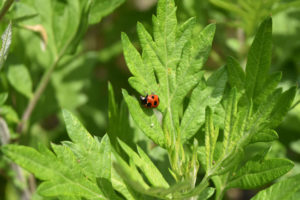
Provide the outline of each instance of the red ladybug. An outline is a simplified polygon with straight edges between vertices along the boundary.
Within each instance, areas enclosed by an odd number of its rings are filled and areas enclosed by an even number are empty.
[[[147,108],[154,108],[158,107],[160,101],[158,95],[153,94],[149,95],[147,94],[145,97],[141,96],[140,99],[142,105]]]

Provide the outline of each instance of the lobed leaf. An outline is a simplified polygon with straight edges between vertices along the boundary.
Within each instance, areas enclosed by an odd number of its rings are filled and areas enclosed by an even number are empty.
[[[161,146],[165,146],[165,143],[164,134],[159,123],[157,118],[155,114],[154,116],[153,110],[150,110],[146,108],[141,108],[141,106],[139,102],[134,98],[128,95],[127,91],[126,90],[122,90],[123,96],[126,102],[131,115],[138,127],[140,127],[143,132],[151,139],[157,144]]]
[[[153,186],[158,187],[168,188],[170,186],[169,185],[166,181],[162,175],[150,159],[141,148],[137,146],[137,147],[139,154],[135,153],[132,149],[123,142],[120,140],[119,139],[119,143],[124,151],[126,152],[130,159],[132,159],[133,163],[134,164],[140,168],[141,170],[145,175],[149,181]]]
[[[134,88],[141,94],[149,93],[154,92],[151,90],[156,90],[158,93],[157,89],[158,89],[153,69],[151,66],[147,66],[144,62],[141,56],[129,40],[129,39],[125,33],[122,33],[122,40],[124,55],[127,65],[134,77],[131,77],[129,80],[130,85]],[[145,57],[145,53],[144,52],[143,57]]]
[[[244,89],[245,81],[245,74],[242,68],[236,59],[232,57],[228,57],[226,61],[226,65],[228,72],[228,79],[229,83],[233,89],[235,86],[238,90],[242,90]]]
[[[78,119],[70,112],[66,110],[63,110],[63,115],[66,126],[67,131],[69,136],[73,142],[79,145],[83,146],[87,148],[94,147],[96,144],[96,140],[94,140],[92,136],[89,133],[84,127]]]
[[[262,161],[252,159],[254,160],[249,161],[242,167],[231,176],[228,183],[227,184],[227,188],[231,188],[252,189],[257,188],[262,186],[268,183],[285,174],[293,168],[294,164],[290,161],[286,159],[276,159],[262,160]]]
[[[209,25],[202,30],[199,36],[192,38],[192,33],[195,22],[194,17],[188,20],[180,26],[177,25],[176,12],[176,8],[173,0],[160,0],[157,6],[157,17],[153,15],[153,38],[141,23],[137,23],[137,30],[142,50],[142,57],[137,51],[130,42],[126,35],[122,33],[122,38],[125,58],[128,66],[133,76],[129,80],[130,85],[141,94],[153,92],[157,93],[160,98],[160,104],[157,109],[162,112],[163,116],[162,126],[167,142],[166,146],[172,145],[179,133],[180,111],[182,107],[182,103],[185,97],[199,82],[203,76],[201,68],[207,59],[212,44],[212,40],[215,32],[215,25]],[[187,137],[192,137],[193,133]],[[201,119],[203,124],[204,119]]]
[[[283,118],[287,113],[289,110],[292,104],[296,94],[296,87],[291,87],[291,88],[284,92],[282,94],[279,98],[270,115],[270,125],[271,127],[275,127],[279,125],[281,122]]]
[[[257,106],[258,105],[262,102],[264,102],[268,97],[276,88],[281,79],[281,73],[279,72],[277,73],[271,74],[267,79],[263,89],[260,92],[255,98],[254,104]]]
[[[250,199],[253,200],[267,199],[278,200],[285,200],[296,199],[297,191],[299,194],[300,186],[300,176],[299,174],[297,175],[278,182],[266,189],[261,191],[252,198]]]
[[[38,190],[42,195],[55,197],[53,196],[63,195],[72,196],[76,195],[87,198],[91,199],[96,198],[102,199],[106,199],[103,195],[102,191],[96,186],[96,184],[87,179],[75,168],[71,170],[70,166],[63,163],[46,155],[41,154],[32,148],[18,145],[7,145],[2,148],[3,153],[19,165],[31,172],[37,177],[41,179],[47,181],[40,185]]]
[[[204,123],[205,110],[206,106],[210,106],[213,110],[221,100],[225,88],[225,84],[227,80],[227,74],[224,68],[222,68],[212,74],[207,81],[207,85],[200,82],[197,86],[192,93],[190,102],[188,106],[183,115],[180,127],[181,134],[181,138],[182,142],[184,142],[196,134],[196,133]]]

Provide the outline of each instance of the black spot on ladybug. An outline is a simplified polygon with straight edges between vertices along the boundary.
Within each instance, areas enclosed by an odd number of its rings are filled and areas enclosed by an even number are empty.
[[[157,105],[157,101],[154,101],[154,105]]]
[[[156,97],[152,96],[152,100],[153,99]]]
[[[151,107],[151,103],[147,103],[147,107]]]

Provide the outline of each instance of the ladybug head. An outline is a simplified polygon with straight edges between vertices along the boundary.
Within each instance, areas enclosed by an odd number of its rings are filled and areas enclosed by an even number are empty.
[[[147,99],[148,95],[144,96],[146,97],[140,96],[140,100],[142,105],[146,105],[147,103]]]

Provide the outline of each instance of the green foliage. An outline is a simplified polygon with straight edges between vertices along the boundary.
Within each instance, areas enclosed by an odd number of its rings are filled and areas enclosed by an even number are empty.
[[[192,38],[192,31],[195,20],[192,18],[180,26],[177,24],[177,20],[175,14],[175,7],[173,1],[159,1],[157,11],[157,17],[153,16],[154,35],[153,40],[142,24],[138,23],[137,30],[143,51],[141,56],[133,46],[126,35],[122,33],[122,39],[125,59],[131,72],[134,76],[129,78],[129,83],[142,95],[154,92],[160,97],[160,104],[158,108],[162,113],[163,117],[163,123],[161,128],[151,111],[141,108],[138,104],[137,100],[133,99],[129,100],[125,92],[124,96],[129,108],[130,113],[135,121],[146,134],[150,138],[156,137],[155,142],[160,145],[169,148],[175,144],[175,139],[180,134],[183,140],[187,140],[194,135],[204,122],[204,118],[196,121],[189,120],[194,113],[204,111],[210,100],[213,106],[219,102],[224,86],[224,81],[226,81],[226,74],[224,70],[211,77],[211,81],[204,82],[201,69],[208,56],[215,30],[215,25],[210,25],[204,29],[198,37]],[[183,116],[181,125],[179,124],[180,118],[179,110],[182,110],[182,103],[186,95],[198,84],[197,90],[194,90],[194,96],[187,112]],[[200,94],[206,84],[213,86],[205,91],[207,95],[203,97]],[[202,97],[205,104],[195,111],[195,104],[199,105],[195,96],[200,102]],[[212,94],[217,100],[211,101],[210,97]],[[219,84],[221,88],[216,89],[212,87]],[[212,80],[214,79],[221,81],[216,83]]]
[[[28,69],[23,65],[14,65],[16,66],[11,66],[9,67],[7,77],[10,83],[16,90],[30,99],[32,96],[32,83],[30,75]]]
[[[192,0],[180,2],[175,6],[174,0],[158,0],[156,16],[152,15],[152,27],[142,17],[137,24],[138,43],[133,35],[121,34],[121,41],[100,52],[89,52],[82,41],[89,26],[94,25],[88,34],[94,34],[98,22],[122,4],[125,0],[102,1],[54,0],[16,2],[5,18],[13,21],[17,29],[12,54],[7,60],[7,68],[1,72],[0,92],[0,135],[8,138],[2,140],[1,150],[5,157],[32,173],[39,181],[36,192],[29,197],[33,199],[214,199],[223,199],[228,189],[235,188],[250,190],[268,187],[259,192],[253,199],[299,199],[298,175],[291,178],[283,177],[276,184],[271,183],[289,172],[293,175],[298,173],[298,163],[290,160],[283,155],[282,144],[274,141],[282,138],[281,130],[277,128],[291,109],[297,106],[296,87],[284,86],[280,83],[282,74],[271,69],[272,51],[272,18],[265,18],[272,10],[278,12],[286,8],[276,0],[263,2],[245,1],[226,1],[210,0],[214,5],[230,10],[230,14],[242,17],[241,25],[250,37],[254,33],[259,22],[264,19],[256,33],[246,60],[228,57],[225,65],[212,72],[205,70],[208,64],[218,57],[218,43],[209,58],[215,34],[217,43],[220,38],[215,25],[199,26],[199,20],[193,17],[180,22],[180,6],[196,1]],[[144,108],[137,98],[129,94],[132,90],[122,89],[123,100],[119,101],[112,84],[108,82],[108,109],[104,103],[106,92],[100,93],[96,77],[106,76],[106,72],[94,70],[95,64],[103,64],[103,55],[113,55],[120,50],[122,44],[126,63],[132,75],[128,80],[129,85],[140,95],[156,93],[161,100],[157,109]],[[8,159],[0,159],[0,168],[19,174],[15,178],[22,197],[26,192],[27,186],[22,171],[10,166]],[[11,23],[3,33],[0,60],[0,69],[6,59],[11,39]],[[65,122],[66,130],[71,141],[63,141],[59,144],[50,143],[51,151],[43,144],[37,145],[36,141],[60,141],[65,130],[59,123],[62,118]],[[101,124],[108,130],[106,134],[98,134],[91,121]],[[123,27],[111,26],[107,21],[103,24],[118,33]],[[294,153],[298,153],[297,142],[290,145]],[[75,111],[80,121],[65,108]],[[15,47],[31,42],[21,50]],[[298,0],[284,5],[297,5]],[[89,129],[100,136],[91,136]],[[107,124],[104,114],[108,110]],[[129,9],[125,6],[119,10]],[[60,107],[64,108],[60,115]],[[103,109],[99,111],[98,104]]]
[[[93,24],[97,23],[105,16],[111,13],[115,9],[123,3],[124,3],[125,0],[109,0],[99,1],[93,0],[91,6],[91,10],[89,16],[89,24]]]
[[[38,193],[43,196],[48,197],[62,196],[73,197],[84,197],[90,199],[109,199],[111,195],[117,195],[111,192],[109,193],[104,192],[97,185],[97,179],[100,179],[100,183],[106,186],[101,188],[106,189],[111,183],[111,149],[109,140],[107,136],[103,137],[101,143],[97,138],[93,138],[73,115],[67,111],[64,111],[64,116],[69,136],[73,142],[65,142],[61,145],[51,144],[54,153],[43,146],[42,145],[38,151],[28,147],[16,145],[7,145],[2,148],[3,152],[21,166],[30,171],[37,177],[44,181],[38,188]]]
[[[7,99],[8,95],[7,93],[1,93],[0,96],[0,105],[3,105]]]
[[[295,199],[299,198],[299,189],[300,191],[299,184],[299,175],[296,175],[296,176],[288,178],[284,180],[282,180],[276,183],[270,187],[264,190],[259,192],[252,200],[265,199],[272,199],[277,200],[281,199],[285,200],[290,199]]]
[[[211,3],[216,6],[226,10],[230,12],[230,13],[241,21],[237,24],[245,30],[247,34],[251,35],[255,33],[256,26],[265,18],[268,16],[276,14],[290,8],[295,7],[300,7],[300,1],[296,0],[288,2],[282,2],[279,0],[270,0],[262,1],[248,0],[244,1],[240,0],[210,0]]]

